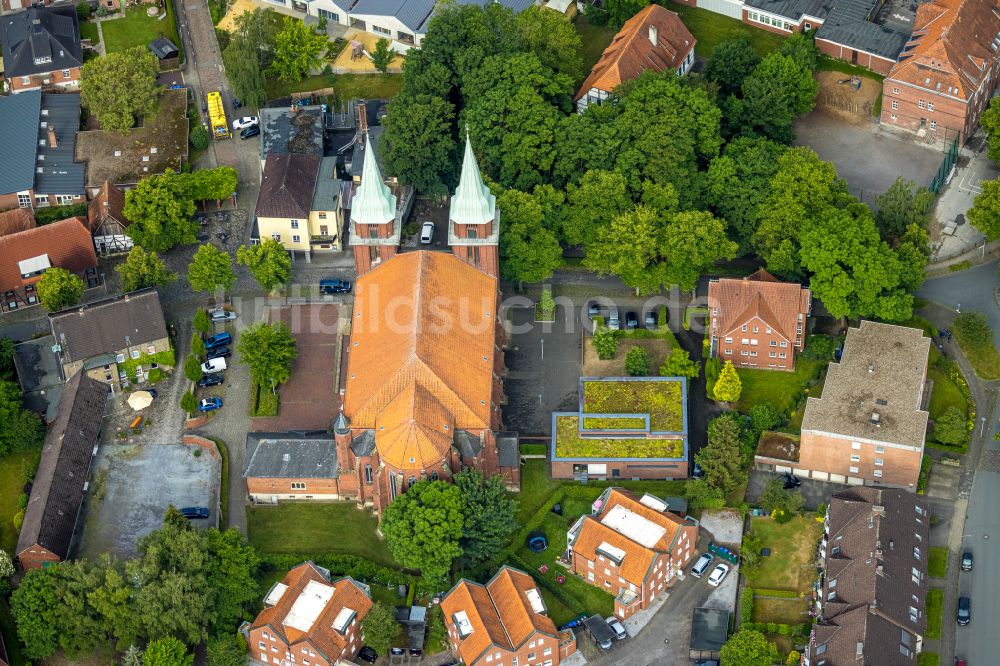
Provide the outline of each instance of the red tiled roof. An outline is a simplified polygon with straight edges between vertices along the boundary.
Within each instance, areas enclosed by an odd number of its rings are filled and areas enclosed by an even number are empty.
[[[719,324],[716,330],[719,337],[725,336],[755,317],[759,318],[790,341],[795,342],[798,314],[807,315],[810,310],[810,291],[799,284],[779,282],[773,276],[762,269],[745,279],[724,278],[709,283],[709,308],[717,308]]]
[[[15,289],[37,281],[38,276],[26,280],[22,280],[18,262],[46,254],[52,267],[60,267],[77,274],[87,268],[96,267],[97,261],[92,239],[84,218],[74,217],[6,236],[0,237],[0,293]]]
[[[34,217],[30,208],[18,208],[0,213],[0,236],[5,236],[24,231],[34,228],[36,225]]]
[[[88,206],[87,222],[91,233],[95,232],[106,219],[110,217],[126,226],[130,223],[123,213],[125,202],[125,195],[123,191],[106,180],[98,193]]]
[[[643,70],[651,69],[659,72],[669,68],[677,69],[695,46],[696,40],[683,23],[678,14],[655,4],[650,4],[627,21],[603,53],[601,58],[588,75],[574,99],[579,100],[593,88],[610,92],[624,81],[636,79]],[[656,29],[656,45],[650,38],[650,27]]]

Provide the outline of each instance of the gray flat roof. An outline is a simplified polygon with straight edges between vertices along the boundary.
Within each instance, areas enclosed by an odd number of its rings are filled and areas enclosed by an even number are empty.
[[[823,24],[817,31],[816,37],[878,55],[895,61],[910,37],[912,25],[904,32],[897,31],[871,21],[869,17],[876,4],[876,0],[835,0],[833,7]]]
[[[336,176],[336,157],[324,157],[321,161],[316,181],[311,208],[316,211],[326,211],[335,210],[341,193],[341,181]]]
[[[817,431],[919,447],[923,446],[929,412],[921,410],[931,340],[919,329],[862,320],[860,328],[849,328],[840,363],[830,363],[821,398],[808,398],[801,431]]]
[[[42,94],[38,91],[29,91],[20,94],[0,97],[0,127],[4,127],[4,138],[3,159],[0,159],[0,194],[8,194],[31,189],[34,182],[34,168],[38,145],[39,122]]]
[[[302,432],[268,433],[258,432],[248,433],[246,442],[248,462],[244,474],[244,478],[338,478],[338,465],[336,444],[332,435],[325,431],[306,431]]]
[[[697,608],[693,610],[690,644],[690,649],[715,652],[720,650],[727,638],[729,621],[729,611],[709,608]]]
[[[81,104],[80,95],[75,93],[43,94],[41,98],[40,120],[36,115],[37,132],[36,143],[45,140],[46,146],[39,145],[35,167],[34,186],[36,192],[47,194],[84,194],[86,164],[74,161],[76,140],[80,122]],[[48,141],[48,127],[55,129],[57,145],[54,149]],[[42,122],[46,123],[47,127],[41,127]]]

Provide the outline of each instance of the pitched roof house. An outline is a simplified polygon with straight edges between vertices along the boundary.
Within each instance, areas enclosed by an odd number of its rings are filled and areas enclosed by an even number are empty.
[[[795,354],[804,348],[806,321],[811,311],[811,291],[797,283],[781,282],[762,269],[752,275],[741,279],[723,278],[709,282],[708,301],[710,322],[711,356],[731,361],[737,366],[790,371],[794,369]]]
[[[560,659],[575,651],[575,642],[559,634],[547,611],[539,589],[530,575],[505,565],[484,585],[462,579],[442,598],[441,607],[452,651],[467,666],[477,666],[496,663],[548,664],[558,666]],[[565,640],[567,644],[560,651],[560,646]]]
[[[5,236],[29,230],[36,227],[35,218],[30,208],[18,208],[0,213],[0,236]]]
[[[929,510],[925,501],[912,493],[902,490],[855,487],[833,494],[828,507],[820,553],[824,563],[821,592],[817,606],[820,620],[813,628],[806,655],[808,663],[832,666],[863,663],[884,666],[909,666],[915,664],[927,624],[925,605],[928,587],[927,564],[929,557]]]
[[[572,561],[572,570],[591,584],[615,595],[615,614],[624,620],[638,611],[649,607],[663,590],[673,584],[678,573],[694,555],[698,536],[698,521],[690,517],[681,517],[670,511],[666,502],[650,494],[640,497],[628,491],[613,487],[607,489],[593,504],[591,515],[582,516],[567,533],[568,555]]]
[[[22,568],[41,568],[44,564],[66,560],[70,556],[74,531],[88,480],[92,457],[96,453],[97,443],[108,398],[108,386],[87,377],[82,373],[77,373],[68,381],[63,390],[56,418],[48,430],[15,551]]]
[[[131,223],[125,216],[123,211],[125,204],[125,192],[106,180],[100,189],[88,206],[87,222],[93,237],[95,248],[98,254],[105,255],[127,252],[133,245],[132,239],[126,234],[126,229]]]
[[[694,61],[694,49],[696,40],[683,23],[677,13],[655,4],[650,4],[627,21],[614,38],[581,86],[575,97],[578,111],[582,113],[590,103],[599,103],[607,98],[622,82],[635,79],[645,70],[661,71],[675,70],[680,77],[689,71]]]
[[[6,78],[11,82],[12,91],[16,93],[27,90],[48,89],[72,89],[78,86],[81,66],[83,62],[77,14],[74,6],[48,7],[38,3],[24,11],[11,14],[0,18],[0,41],[3,45],[3,57]]]
[[[349,577],[331,580],[330,572],[310,562],[305,562],[292,569],[281,582],[273,585],[264,599],[264,608],[249,627],[248,645],[251,658],[266,663],[303,663],[307,661],[313,666],[334,666],[341,659],[354,660],[362,646],[361,623],[373,605],[369,587]]]
[[[339,499],[342,493],[338,480],[340,476],[335,439],[326,431],[274,433],[254,432],[247,434],[246,449],[247,463],[244,472],[248,494],[253,501],[273,502],[279,499]]]
[[[335,174],[336,158],[306,154],[269,154],[266,159],[255,210],[254,237],[258,239],[274,238],[289,250],[309,253],[314,249],[320,249],[313,239],[324,239],[323,250],[339,250],[341,246],[340,186]]]

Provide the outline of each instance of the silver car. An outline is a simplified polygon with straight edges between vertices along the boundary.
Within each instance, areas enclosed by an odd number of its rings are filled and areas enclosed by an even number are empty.
[[[235,312],[222,309],[214,309],[209,311],[209,314],[212,322],[216,322],[231,321],[236,319],[237,315]]]

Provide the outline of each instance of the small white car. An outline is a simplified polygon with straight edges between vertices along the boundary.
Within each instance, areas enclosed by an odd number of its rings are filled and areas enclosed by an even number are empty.
[[[708,583],[713,586],[719,586],[726,577],[730,570],[728,565],[720,563],[714,569],[708,579]]]
[[[435,230],[435,224],[430,221],[425,221],[422,226],[420,236],[420,244],[432,244]]]
[[[239,131],[251,127],[255,127],[259,125],[259,118],[256,116],[247,116],[233,120],[233,127],[234,131]]]
[[[622,640],[628,637],[628,633],[618,618],[611,616],[605,619],[609,627],[615,632],[616,640]]]
[[[213,309],[208,312],[212,322],[216,322],[231,321],[236,319],[237,315],[235,312],[222,309]]]
[[[222,372],[227,369],[226,358],[212,358],[201,365],[203,373],[213,373]]]

